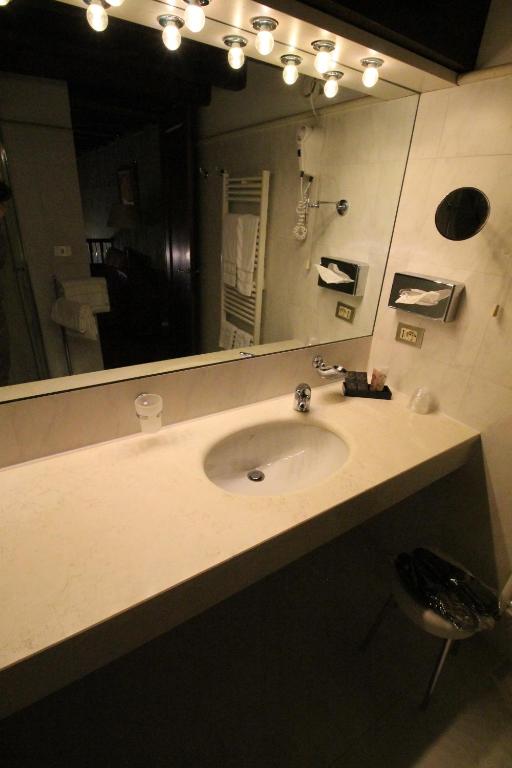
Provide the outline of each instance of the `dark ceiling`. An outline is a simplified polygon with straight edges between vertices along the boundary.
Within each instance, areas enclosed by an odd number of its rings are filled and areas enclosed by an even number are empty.
[[[323,11],[335,17],[387,40],[457,72],[465,72],[474,69],[482,35],[491,0],[301,0],[299,4]]]
[[[159,31],[110,17],[108,29],[102,33],[93,32],[85,20],[85,10],[51,0],[16,0],[0,11],[0,70],[21,74],[64,80],[68,83],[77,154],[108,143],[118,136],[138,129],[151,122],[172,124],[184,106],[200,106],[209,104],[212,85],[237,91],[245,87],[245,70],[235,71],[228,66],[225,51],[185,39],[177,52],[170,53],[163,45]]]
[[[245,87],[246,68],[236,71],[227,66],[225,51],[183,38],[179,51],[171,53],[162,45],[160,31],[112,18],[105,33],[96,33],[86,23],[85,10],[52,0],[16,0],[0,11],[0,70],[35,76],[55,78],[68,81],[76,147],[79,154],[110,142],[120,135],[137,130],[149,122],[173,124],[185,105],[195,107],[209,104],[212,85],[237,91]],[[490,0],[361,0],[301,0],[300,5],[321,10],[459,72],[471,70],[474,66]]]

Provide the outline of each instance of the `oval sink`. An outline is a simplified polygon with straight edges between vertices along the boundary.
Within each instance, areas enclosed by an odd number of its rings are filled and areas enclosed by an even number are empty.
[[[205,473],[212,482],[231,493],[249,495],[277,495],[303,490],[324,480],[338,470],[347,460],[349,453],[348,447],[344,440],[334,433],[318,425],[283,420],[253,426],[234,433],[215,444],[207,454],[204,464]]]

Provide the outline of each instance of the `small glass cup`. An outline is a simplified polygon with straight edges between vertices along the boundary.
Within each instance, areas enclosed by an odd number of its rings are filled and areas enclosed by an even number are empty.
[[[409,402],[409,407],[413,412],[424,415],[428,414],[433,410],[434,404],[433,396],[426,387],[420,387],[415,390]]]
[[[158,431],[162,426],[161,421],[163,406],[163,400],[161,396],[156,394],[141,393],[135,400],[135,410],[140,423],[141,431],[145,433],[153,433]]]

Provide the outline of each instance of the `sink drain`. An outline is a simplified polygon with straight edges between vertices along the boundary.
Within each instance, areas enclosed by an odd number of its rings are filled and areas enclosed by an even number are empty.
[[[252,481],[255,482],[259,482],[264,480],[265,479],[265,475],[261,470],[256,469],[249,471],[247,474],[247,478]]]

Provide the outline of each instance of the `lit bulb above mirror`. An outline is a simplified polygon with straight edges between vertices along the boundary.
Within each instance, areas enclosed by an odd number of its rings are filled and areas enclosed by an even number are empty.
[[[228,59],[230,66],[234,69],[240,69],[243,65],[245,60],[245,56],[243,50],[239,44],[234,44],[229,51],[228,55]]]
[[[232,69],[239,69],[243,66],[245,59],[243,48],[247,45],[247,39],[237,35],[228,35],[223,38],[223,42],[228,48],[228,62]]]
[[[382,59],[374,57],[368,57],[361,60],[361,64],[364,69],[362,77],[363,85],[368,88],[373,87],[377,82],[379,78],[378,68],[382,66],[384,62]]]
[[[302,57],[292,54],[287,54],[280,57],[281,62],[284,66],[283,71],[283,80],[288,85],[293,85],[297,81],[299,74],[298,67],[302,61]]]
[[[257,51],[262,55],[267,55],[271,53],[274,47],[274,38],[272,32],[278,27],[278,22],[274,19],[270,17],[260,16],[252,19],[251,21],[253,28],[257,33],[255,44]]]
[[[103,0],[83,0],[88,6],[86,16],[88,22],[92,29],[98,32],[102,32],[108,27],[108,15]]]
[[[162,38],[165,46],[168,50],[173,51],[177,50],[181,44],[181,36],[180,31],[184,24],[184,20],[178,16],[170,14],[166,14],[158,17],[158,21],[163,28]]]
[[[343,76],[343,72],[336,70],[331,70],[333,71],[328,71],[323,75],[325,80],[323,91],[325,96],[328,98],[334,98],[338,94],[339,90],[339,82]]]
[[[331,68],[331,55],[335,48],[335,43],[327,40],[317,40],[311,43],[311,44],[316,53],[314,64],[315,69],[319,74],[323,74]]]
[[[185,25],[191,32],[198,33],[204,28],[206,19],[203,7],[209,4],[209,0],[184,0],[187,4],[185,12]]]

